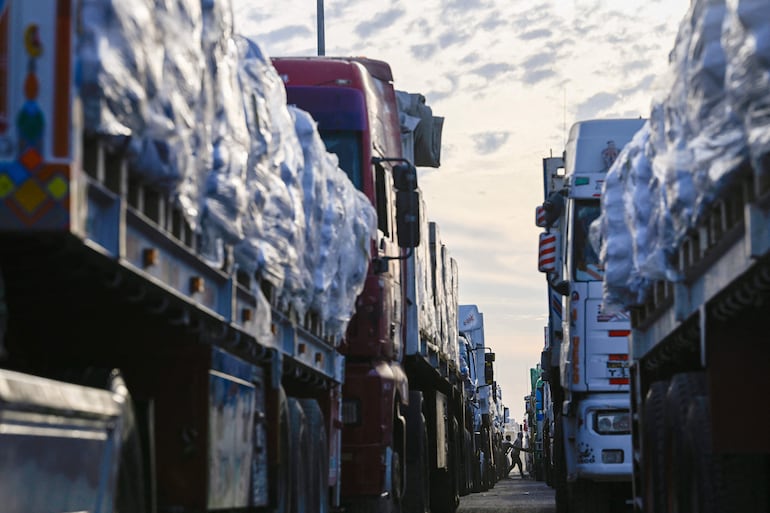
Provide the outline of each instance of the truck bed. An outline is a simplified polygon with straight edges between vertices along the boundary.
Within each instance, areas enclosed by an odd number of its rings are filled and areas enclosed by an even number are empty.
[[[656,347],[673,335],[680,334],[689,340],[693,333],[701,332],[702,312],[705,307],[712,314],[719,317],[732,316],[770,291],[770,190],[765,170],[753,169],[747,164],[736,173],[733,181],[719,200],[714,203],[702,221],[683,241],[676,256],[676,267],[684,278],[678,282],[656,282],[647,304],[632,308],[632,324],[635,329],[631,348],[634,359],[640,359],[655,351]]]
[[[73,192],[63,215],[69,219],[60,230],[42,229],[22,223],[4,203],[0,208],[0,269],[4,270],[9,306],[9,344],[13,350],[14,341],[59,339],[62,352],[73,350],[61,341],[110,340],[110,346],[129,349],[147,339],[147,324],[159,333],[180,332],[191,340],[218,345],[250,361],[270,358],[273,351],[302,369],[341,382],[340,357],[317,316],[311,313],[300,318],[291,309],[281,308],[271,285],[241,273],[228,261],[223,268],[214,268],[196,252],[196,237],[170,201],[132,178],[121,155],[109,152],[98,140],[84,141],[83,172],[73,171],[69,187]]]

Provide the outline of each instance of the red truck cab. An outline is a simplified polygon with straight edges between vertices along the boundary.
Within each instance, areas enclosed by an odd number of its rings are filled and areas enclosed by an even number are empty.
[[[394,503],[400,503],[403,494],[405,471],[405,421],[401,412],[408,399],[408,382],[401,365],[403,357],[402,327],[403,313],[403,292],[401,284],[401,246],[408,246],[398,229],[397,214],[398,192],[394,180],[403,170],[403,164],[397,103],[390,66],[377,60],[313,57],[309,58],[277,58],[272,61],[286,86],[288,103],[307,111],[313,116],[328,150],[338,156],[340,164],[355,185],[369,198],[378,213],[378,239],[374,244],[365,287],[360,295],[342,347],[346,360],[343,394],[342,479],[342,501],[349,511],[373,507],[381,511],[389,511]]]

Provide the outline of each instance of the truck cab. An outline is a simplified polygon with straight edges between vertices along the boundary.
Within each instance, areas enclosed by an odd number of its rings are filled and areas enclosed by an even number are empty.
[[[404,494],[406,427],[403,413],[409,398],[408,381],[401,364],[404,352],[403,331],[404,307],[401,266],[402,247],[414,245],[415,241],[404,227],[404,217],[410,214],[419,220],[419,214],[409,208],[420,208],[415,198],[416,176],[408,176],[414,168],[402,155],[400,129],[392,74],[388,63],[371,59],[351,58],[273,58],[273,63],[285,85],[288,102],[312,114],[328,151],[335,154],[353,183],[371,202],[377,213],[378,239],[373,242],[372,254],[364,289],[356,303],[356,312],[351,320],[341,349],[346,359],[343,398],[342,472],[345,477],[341,489],[342,501],[350,509],[373,507],[384,511],[393,503],[400,503]]]
[[[572,127],[563,158],[551,157],[544,159],[543,173],[545,201],[536,213],[537,224],[546,230],[540,237],[539,269],[548,279],[550,363],[558,362],[558,368],[549,374],[561,390],[554,392],[555,407],[557,411],[556,444],[559,448],[554,457],[562,460],[560,477],[569,484],[561,494],[557,485],[557,501],[567,501],[576,508],[607,498],[611,488],[598,483],[631,481],[631,455],[628,361],[628,337],[630,333],[630,318],[626,312],[606,312],[602,305],[602,283],[604,271],[591,238],[592,224],[599,216],[601,199],[606,173],[623,147],[644,123],[642,119],[596,120],[579,122]]]

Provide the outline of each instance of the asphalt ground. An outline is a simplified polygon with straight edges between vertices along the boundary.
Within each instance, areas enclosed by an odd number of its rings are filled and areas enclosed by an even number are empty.
[[[543,482],[520,478],[516,473],[512,472],[509,477],[500,481],[491,489],[485,492],[475,493],[460,498],[458,513],[556,513],[554,490]]]

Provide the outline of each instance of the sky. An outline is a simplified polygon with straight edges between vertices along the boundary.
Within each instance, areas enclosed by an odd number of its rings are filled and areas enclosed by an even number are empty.
[[[458,264],[460,304],[477,304],[484,315],[486,344],[496,352],[496,378],[502,388],[503,400],[515,422],[523,421],[525,395],[530,394],[529,369],[539,362],[547,313],[545,276],[537,272],[538,228],[534,226],[536,206],[543,202],[542,158],[562,153],[570,125],[579,120],[614,117],[648,117],[652,98],[663,90],[668,64],[678,28],[691,2],[686,0],[324,0],[325,55],[344,56],[355,55],[384,60],[392,66],[395,88],[424,95],[435,116],[445,117],[440,169],[419,168],[419,184],[425,198],[428,218],[438,223],[443,241]],[[317,55],[317,0],[234,0],[236,31],[258,42],[269,56]]]

